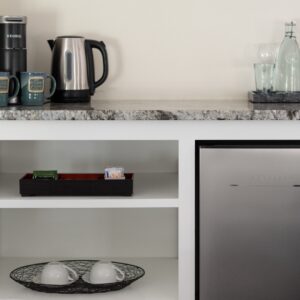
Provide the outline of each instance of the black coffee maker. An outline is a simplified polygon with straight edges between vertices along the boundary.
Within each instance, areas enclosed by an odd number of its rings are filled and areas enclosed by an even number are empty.
[[[9,72],[13,75],[19,77],[19,73],[27,70],[27,61],[26,38],[26,26],[27,18],[24,16],[0,16],[0,71],[5,71]],[[16,98],[11,99],[9,104],[19,104],[19,97],[14,97]]]

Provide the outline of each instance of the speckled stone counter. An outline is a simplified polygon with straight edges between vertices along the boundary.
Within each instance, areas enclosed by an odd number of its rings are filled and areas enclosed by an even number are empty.
[[[252,104],[245,101],[171,101],[108,101],[99,100],[93,101],[89,104],[56,104],[48,103],[40,107],[16,107],[0,108],[0,120],[300,120],[300,104]]]

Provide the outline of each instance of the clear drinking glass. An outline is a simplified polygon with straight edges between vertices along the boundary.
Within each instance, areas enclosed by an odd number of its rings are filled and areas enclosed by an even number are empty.
[[[275,43],[263,43],[265,44],[260,44],[258,45],[257,56],[257,63],[268,64],[275,64],[279,48],[279,45]]]
[[[273,91],[273,87],[274,73],[275,63],[279,47],[279,45],[274,43],[265,43],[257,45],[256,62],[254,65],[255,80],[256,86],[256,91],[267,93]]]
[[[272,91],[273,89],[273,80],[274,76],[275,64],[271,63],[255,63],[254,66],[255,75],[256,89],[257,91],[267,93]]]
[[[276,91],[287,92],[300,92],[300,52],[298,44],[296,39],[295,32],[295,28],[296,24],[293,22],[290,23],[286,23],[285,28],[285,36],[279,50],[278,56],[276,62],[275,74],[274,83],[274,88]]]

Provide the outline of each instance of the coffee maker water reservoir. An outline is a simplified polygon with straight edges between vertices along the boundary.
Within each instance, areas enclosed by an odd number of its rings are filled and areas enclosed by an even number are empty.
[[[13,75],[19,76],[19,73],[26,71],[27,67],[27,61],[26,38],[26,28],[27,18],[24,16],[0,16],[0,71],[6,71]],[[11,99],[9,104],[20,104],[18,97],[16,97]]]

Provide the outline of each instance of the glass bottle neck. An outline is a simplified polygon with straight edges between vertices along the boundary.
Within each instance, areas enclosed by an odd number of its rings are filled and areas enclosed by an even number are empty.
[[[292,39],[296,39],[295,31],[296,25],[296,23],[292,22],[290,23],[286,23],[285,28],[285,37],[288,38]]]
[[[295,37],[294,33],[288,32],[285,33],[285,38],[296,39],[296,35]]]

